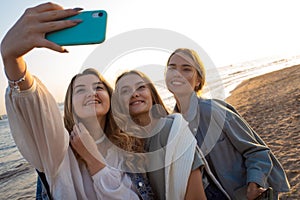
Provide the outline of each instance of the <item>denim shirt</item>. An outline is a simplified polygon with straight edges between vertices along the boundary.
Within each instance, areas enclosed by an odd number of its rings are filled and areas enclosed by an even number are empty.
[[[154,200],[154,194],[152,191],[152,189],[148,180],[143,174],[137,173],[127,173],[131,179],[134,186],[141,200]],[[36,192],[36,200],[51,200],[52,198],[50,193],[48,184],[45,178],[45,177],[44,173],[37,171],[38,175],[37,185]]]
[[[36,170],[38,174],[37,180],[36,195],[36,200],[51,200],[52,198],[50,194],[49,186],[46,180],[45,174]]]
[[[289,184],[285,173],[280,163],[259,136],[248,124],[231,105],[223,101],[200,98],[194,94],[191,98],[190,107],[186,118],[189,123],[190,129],[195,135],[198,145],[204,154],[213,173],[231,198],[236,199],[243,199],[243,197],[238,197],[239,190],[244,189],[249,182],[254,182],[265,188],[271,186],[277,192],[281,191],[284,192],[289,190]]]

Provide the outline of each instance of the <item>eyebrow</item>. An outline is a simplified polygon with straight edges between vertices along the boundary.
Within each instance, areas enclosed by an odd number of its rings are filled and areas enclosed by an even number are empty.
[[[93,86],[98,85],[104,85],[105,86],[103,82],[99,81],[100,82],[95,82],[92,84]],[[80,85],[76,85],[74,88],[74,90],[77,88],[83,87],[87,86],[83,84]]]
[[[147,84],[143,81],[141,81],[134,84],[136,86],[142,84]],[[125,88],[130,88],[130,86],[128,85],[126,85],[118,89],[121,90]]]
[[[188,67],[192,67],[192,65],[190,64],[183,64],[178,66]],[[173,63],[169,63],[168,66],[177,66],[177,64]]]

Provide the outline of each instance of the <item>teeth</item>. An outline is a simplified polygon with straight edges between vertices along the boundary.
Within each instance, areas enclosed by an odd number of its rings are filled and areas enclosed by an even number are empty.
[[[87,105],[96,104],[100,104],[102,102],[98,100],[92,100],[94,101],[90,101],[85,104]]]
[[[177,81],[172,81],[171,84],[176,85],[182,85],[184,83]]]
[[[137,101],[130,103],[130,105],[134,105],[142,103],[142,101]]]

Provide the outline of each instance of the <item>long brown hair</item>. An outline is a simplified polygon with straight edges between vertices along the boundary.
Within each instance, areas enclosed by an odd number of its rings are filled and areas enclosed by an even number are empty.
[[[104,132],[108,139],[113,143],[119,147],[126,151],[135,152],[143,152],[143,148],[141,144],[141,141],[137,138],[132,137],[126,134],[121,132],[117,125],[113,117],[112,110],[110,106],[108,113],[106,115],[106,120],[104,128]],[[86,75],[94,75],[99,78],[99,79],[105,86],[110,98],[112,97],[113,90],[109,83],[105,79],[98,71],[92,68],[89,68],[78,74],[73,77],[68,87],[65,98],[64,107],[64,124],[69,133],[70,134],[73,129],[75,122],[74,116],[76,116],[76,113],[74,113],[72,97],[73,95],[73,89],[76,78]]]

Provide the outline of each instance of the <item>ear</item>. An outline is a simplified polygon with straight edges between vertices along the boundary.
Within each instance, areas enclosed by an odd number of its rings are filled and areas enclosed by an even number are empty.
[[[199,87],[201,83],[201,79],[198,74],[196,81],[195,86],[196,84],[196,88],[200,88]]]

